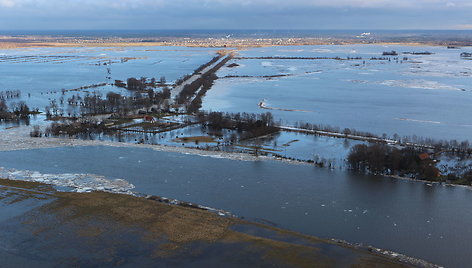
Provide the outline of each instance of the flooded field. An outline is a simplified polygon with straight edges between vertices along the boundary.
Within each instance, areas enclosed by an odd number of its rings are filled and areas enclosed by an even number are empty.
[[[469,134],[472,129],[472,120],[462,115],[471,113],[472,90],[470,83],[472,72],[472,61],[461,58],[460,54],[465,49],[449,49],[445,47],[353,45],[349,46],[308,46],[256,48],[238,52],[239,57],[229,63],[234,65],[222,69],[217,73],[220,78],[205,97],[203,108],[207,109],[234,112],[242,111],[259,113],[268,111],[257,105],[263,100],[273,114],[285,124],[292,125],[298,121],[326,124],[340,127],[372,132],[378,135],[386,134],[412,135],[430,137],[438,139],[471,139]],[[394,50],[398,56],[385,56],[381,54]]]
[[[230,143],[231,135],[238,135],[237,131],[225,129],[221,130],[217,130],[205,127],[199,124],[191,124],[191,125],[179,127],[167,131],[150,133],[142,132],[138,127],[134,133],[133,128],[129,128],[124,132],[109,134],[99,134],[86,136],[85,139],[89,140],[147,144],[152,145],[160,145],[176,147],[200,149],[205,150],[244,153],[255,155],[266,155],[304,161],[324,162],[324,164],[334,168],[344,168],[346,158],[352,146],[359,144],[369,144],[366,142],[348,139],[306,134],[296,132],[284,131],[280,131],[266,136],[247,139],[242,140],[234,144]],[[139,119],[129,124],[137,124],[143,121]],[[147,131],[152,131],[152,129],[147,129]]]
[[[127,47],[123,48],[37,48],[6,50],[0,50],[0,70],[2,77],[0,84],[0,91],[15,90],[21,90],[21,96],[9,102],[25,101],[32,108],[37,108],[44,112],[45,106],[49,105],[50,100],[56,99],[58,104],[61,97],[66,100],[74,94],[97,91],[104,95],[111,91],[119,93],[129,94],[123,89],[107,85],[81,90],[74,90],[63,94],[61,89],[70,90],[105,83],[114,83],[116,79],[124,81],[131,77],[139,78],[143,77],[159,79],[164,76],[168,83],[172,83],[177,79],[186,74],[192,73],[195,68],[215,57],[216,49],[177,47]]]
[[[254,146],[260,146],[264,151],[264,148],[267,152],[289,158],[304,160],[304,161],[311,160],[315,162],[325,161],[325,165],[335,168],[340,168],[345,167],[345,160],[352,146],[359,144],[366,144],[364,142],[353,140],[323,136],[311,135],[294,132],[283,131],[263,138],[254,139],[242,142],[242,146],[234,146],[238,149],[245,150],[253,149]],[[248,145],[250,147],[245,147],[244,145]]]
[[[23,102],[39,112],[28,119],[2,120],[0,130],[0,178],[43,183],[53,186],[48,191],[92,192],[97,190],[128,195],[159,195],[224,210],[249,220],[324,238],[335,238],[392,250],[449,267],[463,267],[472,262],[467,246],[472,236],[472,215],[467,207],[472,201],[470,188],[352,173],[346,169],[346,157],[353,146],[368,143],[364,136],[347,135],[353,129],[375,133],[383,143],[392,143],[386,137],[419,136],[437,139],[471,140],[472,118],[463,115],[470,114],[472,61],[459,57],[463,49],[448,49],[444,47],[351,45],[347,46],[306,46],[254,48],[214,58],[218,49],[173,47],[73,48],[37,48],[0,51],[0,94],[12,108]],[[47,125],[45,112],[52,104],[63,113],[55,122],[70,120],[70,125],[45,138],[29,137],[30,129],[21,125]],[[0,215],[0,220],[7,220],[55,201],[40,191],[37,204],[28,198],[14,206],[2,205],[6,212]],[[87,116],[77,120],[76,113],[85,113],[84,104],[68,104],[69,98],[89,95],[104,96],[109,92],[120,93],[113,98],[121,109],[91,109],[112,104],[111,97],[106,104],[91,101]],[[158,86],[155,81],[148,89],[146,78],[142,89],[114,85],[116,80],[125,80],[130,77],[165,78]],[[312,135],[300,128],[300,122],[335,126],[330,133]],[[470,157],[440,155],[441,165],[454,165],[457,161],[470,166]],[[236,115],[188,112],[188,107],[199,102],[206,111],[245,113]],[[324,168],[293,161],[268,161],[265,155],[309,161]],[[166,86],[175,88],[169,97],[152,98]],[[113,261],[120,262],[120,254],[139,254],[117,246],[119,254],[112,256]],[[126,233],[125,237],[147,233],[139,228]],[[78,226],[69,222],[60,232],[65,232]],[[215,248],[202,248],[203,254],[213,254]],[[180,104],[177,99],[182,91],[188,94]],[[156,245],[146,244],[144,251],[148,254]],[[194,70],[204,63],[210,64],[199,71]],[[273,113],[259,116],[246,113]],[[179,78],[191,73],[187,81]],[[189,150],[181,147],[199,148],[204,150]],[[75,237],[55,241],[59,244]],[[23,242],[13,237],[12,244]],[[108,239],[116,233],[105,233]],[[147,262],[138,258],[133,263]],[[421,151],[432,148],[419,146]],[[97,226],[107,228],[101,221]]]
[[[411,136],[462,141],[469,139],[472,121],[462,115],[472,113],[469,103],[472,92],[469,82],[472,72],[472,61],[460,57],[461,49],[449,49],[445,47],[356,45],[342,46],[326,46],[263,47],[237,51],[234,58],[216,72],[219,78],[203,98],[202,109],[210,111],[261,113],[269,112],[283,125],[295,125],[298,121],[370,132],[380,136],[393,137]],[[0,69],[5,75],[0,84],[0,92],[19,91],[20,95],[7,99],[7,104],[14,108],[21,101],[43,113],[26,120],[1,122],[2,129],[18,125],[33,124],[46,125],[44,111],[58,109],[63,116],[76,116],[84,112],[78,97],[96,93],[105,97],[109,91],[129,97],[146,94],[113,85],[116,80],[125,80],[130,77],[165,78],[170,88],[177,79],[191,73],[199,66],[207,62],[216,55],[217,49],[174,47],[126,47],[121,48],[40,48],[5,50],[0,51]],[[311,160],[319,158],[330,159],[340,167],[350,147],[343,139],[325,138],[325,142],[313,142],[311,138],[291,138],[292,133],[282,132],[276,137],[252,140],[241,142],[233,151],[251,151],[255,147],[263,145],[262,151],[296,159]],[[209,133],[198,126],[181,125],[156,135],[132,133],[132,127],[117,137],[105,137],[99,135],[98,139],[110,139],[120,141],[204,148],[217,146],[223,140],[227,140],[233,133]],[[68,103],[71,98],[75,98],[75,106]],[[382,55],[395,50],[396,55]],[[343,146],[332,146],[328,144],[343,144]]]
[[[247,219],[275,225],[279,227],[327,238],[338,238],[389,249],[449,267],[462,267],[472,261],[467,249],[472,232],[470,225],[472,218],[471,210],[466,208],[472,201],[472,192],[467,188],[446,186],[374,176],[358,175],[343,171],[332,171],[307,165],[295,165],[270,161],[238,161],[155,151],[148,149],[101,147],[71,147],[65,148],[26,150],[0,153],[0,160],[4,168],[15,168],[14,175],[20,170],[38,171],[42,174],[95,174],[110,180],[120,178],[132,184],[134,192],[164,196],[196,203],[229,211]],[[95,185],[92,179],[89,185]]]

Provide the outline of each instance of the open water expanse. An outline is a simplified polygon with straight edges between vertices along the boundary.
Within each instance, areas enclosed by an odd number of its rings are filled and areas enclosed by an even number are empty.
[[[217,80],[216,84],[207,94],[204,100],[203,109],[236,112],[267,112],[258,106],[258,102],[264,101],[268,107],[276,108],[270,111],[285,124],[292,125],[298,121],[321,124],[372,132],[379,135],[385,133],[390,136],[396,133],[402,136],[410,136],[414,135],[439,139],[455,139],[462,140],[471,139],[472,119],[464,115],[472,113],[472,83],[472,61],[460,57],[461,52],[471,52],[472,48],[450,49],[442,47],[359,45],[347,46],[313,46],[269,47],[250,49],[238,53],[244,59],[236,59],[231,62],[240,66],[223,68],[218,73],[219,77],[230,77]],[[271,59],[271,57],[326,57],[329,59]],[[398,56],[382,56],[383,52],[397,51]],[[431,52],[431,55],[420,55],[404,54],[405,53]],[[356,60],[337,60],[336,56],[343,59],[361,57]],[[267,57],[262,59],[247,59],[247,57]],[[267,77],[275,75],[287,75],[284,77]]]
[[[373,176],[360,175],[342,171],[317,168],[309,165],[296,165],[273,161],[239,161],[156,151],[149,149],[98,147],[72,147],[0,152],[0,162],[2,167],[53,174],[73,173],[101,175],[111,179],[121,178],[136,186],[135,192],[164,196],[197,203],[226,210],[248,219],[275,224],[280,227],[326,238],[336,238],[373,245],[377,247],[389,249],[450,267],[467,267],[472,261],[468,246],[472,237],[472,191],[462,187],[445,186]],[[95,185],[92,177],[82,187]]]
[[[91,92],[96,91],[104,95],[111,91],[126,94],[126,90],[110,86],[106,86],[88,89],[84,91],[73,91],[62,94],[62,89],[68,90],[95,84],[108,83],[113,83],[117,80],[126,81],[127,78],[134,77],[138,79],[142,77],[159,79],[164,76],[168,83],[172,83],[177,79],[192,72],[199,66],[215,57],[216,49],[204,48],[170,47],[136,47],[106,48],[36,48],[5,50],[0,50],[0,72],[2,76],[0,83],[0,91],[13,90],[21,90],[21,99],[14,99],[8,102],[26,101],[31,108],[39,108],[42,112],[52,99],[56,99],[58,104],[61,97],[66,100],[73,94],[83,94],[87,91]]]
[[[472,88],[470,83],[472,76],[472,61],[460,57],[461,52],[472,52],[471,48],[448,49],[444,47],[409,46],[354,45],[338,46],[319,46],[267,47],[241,50],[236,55],[243,58],[230,61],[239,65],[235,67],[224,67],[217,73],[220,78],[203,99],[203,110],[262,113],[269,111],[285,124],[292,125],[299,121],[349,128],[391,136],[396,133],[401,136],[412,135],[442,139],[470,140],[472,128],[472,118],[462,115],[471,114]],[[62,95],[61,89],[67,90],[102,83],[114,83],[115,79],[124,80],[130,77],[165,77],[169,83],[189,73],[215,56],[217,48],[153,47],[125,47],[121,48],[39,48],[4,50],[0,51],[0,71],[2,75],[0,91],[21,90],[21,98],[8,100],[9,104],[23,100],[32,108],[39,108],[42,112],[54,98],[60,107],[60,98],[68,99],[71,95],[97,91],[104,95],[111,90],[125,95],[134,93],[110,85],[77,91],[69,91]],[[323,57],[328,59],[270,59],[270,57]],[[383,51],[397,51],[398,56],[382,56]],[[262,100],[271,110],[261,109],[258,105]],[[404,53],[430,52],[430,55],[413,55]],[[247,57],[269,57],[262,59],[247,59]],[[360,57],[354,60],[340,60],[335,57],[343,59]],[[276,75],[287,75],[283,77],[263,77]],[[62,109],[69,110],[66,103]]]
[[[239,216],[288,229],[325,238],[337,238],[392,250],[450,267],[467,267],[472,261],[468,247],[472,238],[472,191],[463,187],[455,187],[355,174],[342,170],[319,169],[309,165],[296,165],[272,161],[238,161],[141,149],[106,147],[68,147],[62,148],[0,152],[0,167],[13,168],[12,177],[31,173],[39,181],[45,178],[40,174],[55,174],[54,179],[67,178],[83,188],[95,189],[96,183],[119,178],[126,180],[108,187],[122,187],[125,193],[132,183],[137,193],[158,195],[197,203],[229,211]],[[408,46],[352,45],[348,46],[310,46],[258,48],[239,51],[237,57],[229,62],[237,65],[223,67],[217,73],[219,78],[203,100],[203,110],[262,113],[269,111],[286,125],[293,125],[298,121],[336,126],[381,134],[415,135],[443,139],[471,140],[472,115],[472,61],[460,57],[460,52],[471,52],[472,48],[449,49],[442,47]],[[124,80],[129,77],[166,77],[169,84],[215,57],[216,49],[169,47],[129,47],[125,48],[41,48],[6,50],[0,51],[0,91],[21,90],[21,97],[7,100],[9,104],[23,100],[32,108],[43,110],[51,100],[94,91],[105,94],[109,91],[133,94],[110,85],[62,94],[61,89],[71,89],[101,83],[113,83],[115,79]],[[311,159],[318,155],[342,162],[350,146],[359,143],[330,138],[314,137],[284,132],[275,138],[259,141],[266,146],[271,146],[289,156]],[[172,145],[174,133],[169,133],[160,143]],[[383,51],[397,50],[399,56],[382,56]],[[431,55],[415,55],[402,53],[430,51]],[[294,59],[294,57],[322,57],[326,59]],[[44,114],[32,120],[35,124],[44,119]],[[186,131],[200,133],[200,129],[189,127]],[[340,60],[336,58],[359,57],[363,59]],[[292,59],[276,59],[272,57],[292,57]],[[257,105],[262,101],[268,110]],[[2,124],[2,129],[14,124]]]

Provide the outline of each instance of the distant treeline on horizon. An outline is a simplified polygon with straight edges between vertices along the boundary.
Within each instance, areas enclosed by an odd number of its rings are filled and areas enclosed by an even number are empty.
[[[17,35],[21,36],[28,35],[36,35],[70,37],[111,37],[134,38],[173,37],[205,38],[209,37],[218,38],[311,38],[323,37],[344,38],[354,38],[363,33],[371,33],[370,37],[379,38],[410,38],[415,37],[420,39],[435,38],[457,38],[472,37],[472,30],[301,30],[297,29],[291,30],[284,29],[262,30],[251,29],[245,30],[238,30],[222,29],[218,30],[188,29],[181,29],[177,30],[0,30],[0,35]]]

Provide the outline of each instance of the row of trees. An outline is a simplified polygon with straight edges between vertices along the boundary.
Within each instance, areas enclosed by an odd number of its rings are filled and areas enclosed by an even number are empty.
[[[210,61],[204,64],[203,64],[197,68],[194,72],[194,74],[197,74],[204,70],[206,68],[217,62],[217,61],[223,56],[220,55],[216,56]]]
[[[191,83],[184,86],[184,87],[178,96],[176,96],[176,101],[178,104],[185,105],[186,109],[188,113],[193,113],[197,111],[201,108],[202,104],[202,98],[206,93],[213,85],[215,80],[218,79],[216,72],[229,61],[232,57],[227,57],[217,64],[207,72],[203,74],[197,79]],[[220,58],[215,56],[214,60],[215,62]],[[209,66],[213,63],[210,62],[205,65]],[[193,95],[196,97],[192,99]]]
[[[149,110],[155,105],[159,107],[159,108],[168,109],[164,104],[164,100],[169,99],[170,97],[170,88],[165,87],[161,90],[155,91],[152,89],[148,89],[143,93],[137,92],[131,97],[122,96],[121,94],[110,92],[104,97],[98,92],[88,93],[83,97],[78,94],[74,95],[67,99],[68,106],[67,115],[76,117],[78,112],[76,107],[80,107],[80,114],[85,115],[83,114],[93,115],[111,113],[117,113],[121,115],[125,115],[134,110],[145,109]],[[66,115],[64,109],[64,102],[62,99],[58,104],[56,100],[51,100],[50,104],[45,109],[46,115],[47,117],[58,116],[62,116]]]
[[[385,57],[371,57],[370,60],[388,61],[391,62],[392,60],[397,62],[397,64],[400,60],[401,62],[405,61],[408,61],[408,57],[403,57],[401,61],[400,58],[396,57],[395,58]]]
[[[351,135],[367,138],[375,138],[386,142],[393,141],[400,145],[424,147],[433,148],[436,152],[445,151],[454,152],[463,157],[472,157],[472,147],[468,140],[458,141],[454,139],[450,140],[439,140],[415,135],[402,137],[396,133],[391,136],[389,136],[385,133],[380,136],[369,132],[359,131],[353,128],[348,128],[340,129],[342,128],[323,124],[314,124],[297,121],[294,126],[298,128],[315,131],[322,131],[336,133],[338,134]]]
[[[99,123],[93,120],[79,120],[75,122],[65,123],[57,123],[55,122],[51,124],[45,129],[44,136],[58,136],[63,135],[74,136],[79,135],[86,136],[95,133],[100,133],[110,131],[106,127],[104,123]],[[39,129],[35,129],[29,134],[36,137],[43,136]]]
[[[243,59],[250,59],[269,60],[361,60],[364,58],[360,57],[350,57],[342,58],[338,56],[334,57],[296,57],[268,56],[263,56],[261,57],[238,57],[234,58],[239,60]]]
[[[182,82],[184,82],[192,77],[192,75],[188,74],[186,75],[182,76],[184,77],[179,78],[175,81],[175,85],[178,86],[182,84],[184,83]]]
[[[297,128],[315,131],[323,131],[328,132],[339,133],[347,135],[354,135],[358,136],[374,138],[378,138],[378,136],[374,134],[369,132],[359,131],[353,128],[346,128],[342,129],[339,127],[329,125],[325,124],[315,124],[298,121],[294,123],[296,128]]]
[[[193,100],[189,102],[187,102],[186,109],[187,113],[194,113],[198,111],[202,106],[202,99],[206,93],[213,85],[215,80],[219,78],[217,76],[214,72],[210,74],[204,76],[201,86],[201,88],[197,93],[197,94]]]
[[[201,76],[190,84],[185,85],[179,95],[176,96],[175,100],[178,104],[182,105],[185,104],[190,103],[190,100],[200,88],[204,87],[208,89],[213,85],[213,81],[218,78],[217,77],[214,73],[208,73],[206,74]]]
[[[13,99],[22,97],[21,96],[21,91],[19,90],[8,90],[4,91],[0,91],[0,100]]]
[[[132,111],[145,108],[150,109],[154,103],[159,101],[161,96],[166,93],[162,92],[158,94],[154,93],[154,91],[149,91],[148,94],[143,94],[145,95],[139,93],[132,97],[125,97],[120,94],[112,92],[107,93],[106,97],[104,99],[101,94],[96,93],[92,94],[87,94],[80,103],[81,113],[91,115],[111,113],[117,113],[121,115],[125,115]]]
[[[127,81],[126,86],[122,81],[118,80],[115,81],[115,85],[119,87],[125,87],[129,90],[135,90],[143,91],[156,88],[157,87],[161,87],[166,86],[167,81],[165,77],[161,77],[158,81],[154,77],[149,80],[145,77],[141,77],[140,79],[137,79],[133,77],[127,79]]]
[[[17,103],[12,103],[11,106],[11,111],[8,106],[4,100],[0,100],[0,120],[5,120],[24,119],[28,119],[31,114],[33,113],[37,113],[38,111],[37,110],[33,111],[31,111],[27,104],[23,101],[21,101]]]

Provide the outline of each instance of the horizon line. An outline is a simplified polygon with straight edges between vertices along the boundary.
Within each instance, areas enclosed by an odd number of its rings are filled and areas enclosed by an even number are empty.
[[[442,28],[427,28],[423,29],[419,28],[403,28],[399,29],[383,28],[371,29],[363,28],[353,29],[347,28],[343,29],[339,28],[331,29],[307,29],[299,28],[295,29],[273,28],[260,28],[246,29],[228,28],[222,29],[200,28],[196,29],[186,28],[175,28],[155,29],[136,28],[128,29],[124,28],[110,29],[85,29],[69,28],[67,29],[0,29],[0,31],[7,31],[11,32],[18,31],[79,31],[472,31],[472,29]]]

